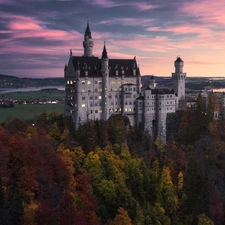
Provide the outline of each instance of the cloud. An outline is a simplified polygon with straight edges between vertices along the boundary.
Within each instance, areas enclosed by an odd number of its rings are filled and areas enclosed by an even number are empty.
[[[44,22],[31,17],[22,16],[18,15],[3,14],[4,18],[7,18],[8,20],[7,24],[8,30],[4,30],[0,31],[1,34],[7,34],[9,37],[2,38],[1,43],[2,47],[1,50],[1,54],[9,52],[14,52],[21,51],[21,53],[24,53],[32,51],[34,53],[41,53],[52,54],[56,53],[56,50],[61,50],[67,46],[66,50],[74,42],[82,39],[83,35],[76,31],[72,31],[68,30],[67,31],[56,29],[51,29],[47,27],[47,23]],[[27,40],[38,40],[35,46],[30,43],[32,42]],[[45,44],[48,48],[40,46],[42,45],[37,43],[45,42]],[[54,44],[55,46],[50,47]]]
[[[151,18],[138,18],[140,19],[128,17],[126,18],[113,18],[112,20],[112,18],[108,20],[103,20],[99,22],[100,26],[102,23],[102,25],[117,24],[125,26],[143,26],[143,27],[147,26],[153,21],[155,20]]]
[[[200,25],[192,24],[182,24],[178,26],[174,26],[156,27],[151,27],[147,28],[148,31],[165,32],[170,32],[176,35],[181,34],[207,34],[211,31],[208,28],[199,26]]]
[[[201,22],[206,23],[212,26],[216,26],[220,24],[225,25],[225,16],[224,12],[225,8],[225,1],[223,0],[218,0],[214,1],[208,0],[196,0],[189,2],[185,2],[181,8],[179,10],[181,14],[184,13],[187,15],[192,16],[197,20]]]
[[[97,7],[106,8],[123,7],[131,7],[136,9],[140,11],[144,11],[156,8],[159,6],[151,4],[150,5],[150,1],[121,1],[103,0],[92,0],[91,3],[93,5]],[[86,2],[90,4],[90,1],[88,0],[83,0]],[[127,8],[124,10],[128,10],[128,8]]]

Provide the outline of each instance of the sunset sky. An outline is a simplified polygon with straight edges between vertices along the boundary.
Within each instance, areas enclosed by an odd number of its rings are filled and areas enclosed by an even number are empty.
[[[219,0],[135,0],[20,0],[0,0],[0,74],[12,75],[20,77],[63,77],[64,64],[68,62],[70,48],[75,56],[80,56],[84,53],[82,44],[88,17],[94,43],[93,55],[100,57],[105,40],[109,58],[123,58],[132,59],[135,55],[142,75],[170,76],[174,69],[174,61],[178,55],[184,60],[184,70],[188,76],[225,76],[225,0]]]

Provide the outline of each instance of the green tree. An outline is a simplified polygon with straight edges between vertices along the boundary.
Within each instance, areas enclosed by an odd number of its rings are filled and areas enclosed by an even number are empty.
[[[2,178],[0,174],[0,224],[5,224],[5,193],[2,186]]]
[[[162,171],[160,183],[160,187],[163,198],[163,204],[166,211],[166,214],[171,218],[171,222],[174,224],[176,224],[176,223],[177,217],[176,219],[176,214],[178,207],[178,197],[176,194],[175,189],[173,185],[172,179],[170,175],[170,172],[169,167],[165,166],[164,166]]]
[[[214,225],[214,222],[208,218],[205,214],[200,214],[202,215],[198,216],[198,225]]]
[[[16,183],[15,182],[10,191],[10,193],[9,198],[6,205],[6,221],[7,221],[9,225],[21,225],[23,220],[24,212],[24,204],[27,203],[27,204],[30,203],[30,199],[28,195],[24,194],[19,188],[18,184]]]

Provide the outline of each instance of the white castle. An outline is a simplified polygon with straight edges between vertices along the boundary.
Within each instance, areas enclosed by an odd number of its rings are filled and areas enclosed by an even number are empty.
[[[124,115],[128,117],[132,126],[138,126],[149,132],[154,139],[158,135],[165,139],[166,137],[166,123],[168,114],[176,112],[179,108],[179,103],[185,99],[185,83],[186,73],[183,73],[183,62],[179,56],[174,63],[175,67],[175,73],[172,73],[173,89],[163,88],[156,87],[154,76],[152,76],[148,86],[144,88],[141,85],[141,74],[135,57],[132,59],[109,59],[105,44],[104,45],[101,59],[93,55],[93,49],[94,43],[90,30],[89,23],[87,23],[83,42],[84,52],[84,56],[73,56],[71,49],[68,65],[65,65],[64,71],[64,75],[66,83],[65,90],[65,105],[64,112],[66,116],[72,116],[74,122],[76,127],[90,120],[107,120],[111,115],[118,114]]]

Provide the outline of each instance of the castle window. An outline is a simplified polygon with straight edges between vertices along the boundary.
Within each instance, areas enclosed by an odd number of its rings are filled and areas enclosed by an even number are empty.
[[[122,74],[124,75],[124,70],[122,70]]]
[[[121,80],[118,80],[118,84],[121,84]]]
[[[95,106],[98,106],[98,103],[95,103]]]
[[[127,112],[127,108],[125,108],[125,112]]]
[[[95,113],[98,113],[98,110],[95,110]]]
[[[99,83],[97,82],[99,81],[95,81],[95,84]]]
[[[99,109],[99,113],[102,113],[102,111],[103,110]]]
[[[95,96],[96,101],[98,98],[98,96]]]
[[[115,84],[115,81],[112,81],[112,84]]]
[[[81,106],[82,108],[86,108],[84,107],[87,105],[83,104]]]
[[[99,84],[102,84],[102,81],[98,81]]]
[[[133,91],[136,91],[136,88],[134,86]]]
[[[102,99],[102,96],[97,97],[100,99]]]
[[[82,89],[82,92],[85,92],[85,89]]]
[[[115,95],[115,98],[117,98],[117,95]]]
[[[73,84],[73,81],[70,81],[70,84]]]
[[[87,85],[88,83],[90,86],[91,82],[92,81],[87,81]]]
[[[85,83],[85,81],[82,81],[82,85],[86,84]]]
[[[95,89],[95,92],[99,91],[97,90],[99,89]]]
[[[88,71],[85,71],[85,76],[88,76]]]
[[[85,96],[84,97],[83,95],[82,100],[85,100]]]
[[[91,102],[90,104],[91,108],[93,105]]]
[[[113,98],[111,97],[113,96],[109,95],[109,99]]]
[[[100,88],[99,87],[98,92],[102,92],[102,89]]]

